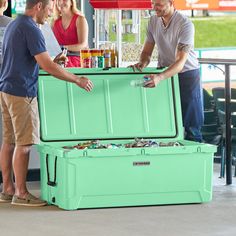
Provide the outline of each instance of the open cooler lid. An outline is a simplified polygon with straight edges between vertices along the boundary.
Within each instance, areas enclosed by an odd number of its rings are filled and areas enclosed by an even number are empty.
[[[91,5],[96,9],[122,9],[126,10],[131,9],[129,10],[140,9],[144,9],[144,10],[153,8],[152,7],[151,0],[89,0]]]
[[[130,83],[133,80],[137,80],[142,79],[145,74],[151,74],[160,72],[160,70],[153,68],[147,68],[142,72],[133,72],[132,68],[114,68],[106,70],[100,68],[94,69],[89,69],[73,68],[67,70],[73,73],[88,77],[94,84],[94,88],[91,92],[87,92],[74,84],[59,80],[40,70],[39,81],[39,89],[38,93],[41,128],[41,141],[62,141],[104,139],[128,139],[137,137],[144,138],[171,138],[180,140],[183,139],[183,132],[180,101],[178,80],[177,76],[163,81],[155,88],[132,87]]]

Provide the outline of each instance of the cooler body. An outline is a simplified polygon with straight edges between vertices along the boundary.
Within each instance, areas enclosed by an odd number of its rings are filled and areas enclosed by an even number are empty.
[[[142,78],[146,74],[158,73],[161,71],[154,68],[148,68],[142,73],[135,73],[129,68],[105,70],[99,69],[71,69],[73,73],[86,76],[94,82],[94,89],[90,94],[72,84],[60,81],[44,73],[40,74],[39,85],[39,105],[41,128],[41,143],[38,147],[41,166],[41,190],[42,198],[50,204],[54,204],[63,209],[70,210],[87,208],[133,206],[206,202],[212,199],[213,154],[216,150],[215,146],[183,140],[183,132],[178,82],[178,77],[169,78],[153,89],[146,89],[142,87],[132,87],[130,81]],[[167,144],[178,142],[179,146],[140,147],[132,148],[125,147],[127,143],[133,142],[134,138],[154,141],[158,143],[162,142]],[[103,144],[114,144],[114,148],[101,149],[93,148],[78,149],[66,147],[72,147],[92,140],[98,140]]]

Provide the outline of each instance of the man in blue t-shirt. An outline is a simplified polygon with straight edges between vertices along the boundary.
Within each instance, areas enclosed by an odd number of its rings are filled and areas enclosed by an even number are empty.
[[[158,53],[158,67],[169,67],[160,74],[147,76],[151,79],[145,83],[145,87],[149,88],[156,87],[161,81],[171,77],[178,73],[180,90],[183,123],[185,130],[185,139],[202,142],[201,126],[203,125],[203,113],[202,90],[200,76],[199,64],[195,53],[194,52],[194,27],[191,21],[176,10],[173,5],[174,1],[172,0],[152,0],[153,8],[156,14],[151,17],[147,29],[147,38],[145,43],[138,63],[131,66],[135,69],[141,70],[149,64],[150,60],[155,44],[157,45]]]
[[[92,82],[85,77],[79,77],[66,71],[58,65],[52,61],[46,49],[44,38],[41,31],[38,27],[38,24],[43,24],[51,14],[52,10],[52,0],[26,0],[26,5],[25,14],[19,16],[7,26],[4,36],[2,50],[3,54],[3,58],[0,82],[0,99],[3,122],[3,141],[0,156],[0,162],[2,171],[3,183],[3,189],[0,195],[0,202],[10,202],[14,205],[37,206],[42,206],[47,203],[39,199],[29,193],[26,184],[26,177],[28,168],[29,156],[32,144],[39,144],[39,120],[37,98],[37,84],[38,80],[39,66],[46,71],[59,79],[74,83],[87,91],[91,91],[93,87]],[[12,179],[12,169],[15,177],[15,186]],[[59,61],[62,56],[57,58]]]

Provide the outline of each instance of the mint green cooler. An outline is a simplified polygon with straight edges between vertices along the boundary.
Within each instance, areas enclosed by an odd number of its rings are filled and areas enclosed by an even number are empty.
[[[133,87],[131,81],[142,79],[145,74],[157,73],[162,71],[154,68],[147,68],[142,72],[133,72],[131,68],[122,68],[105,70],[100,69],[70,69],[71,72],[88,77],[94,84],[94,90],[89,93],[73,84],[58,80],[44,72],[40,72],[39,85],[39,107],[41,127],[41,144],[37,146],[40,154],[41,172],[41,198],[63,209],[70,210],[88,208],[155,205],[168,204],[198,203],[211,201],[212,195],[213,154],[216,150],[215,146],[183,140],[183,131],[178,80],[177,76],[161,82],[156,88],[148,89],[141,87]],[[65,149],[64,146],[73,146],[91,140],[98,140],[102,143],[124,144],[133,142],[135,138],[142,138],[146,140],[154,140],[158,142],[180,142],[180,146],[129,148],[124,147],[107,149]]]

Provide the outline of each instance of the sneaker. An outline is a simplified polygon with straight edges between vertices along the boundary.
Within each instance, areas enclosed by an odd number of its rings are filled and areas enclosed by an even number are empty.
[[[0,195],[0,203],[4,203],[11,202],[13,197],[14,196],[6,193],[1,192]]]
[[[31,194],[29,192],[25,198],[21,198],[15,195],[13,196],[11,204],[14,205],[28,206],[32,207],[36,206],[35,207],[43,206],[47,205],[47,202],[35,197]]]

